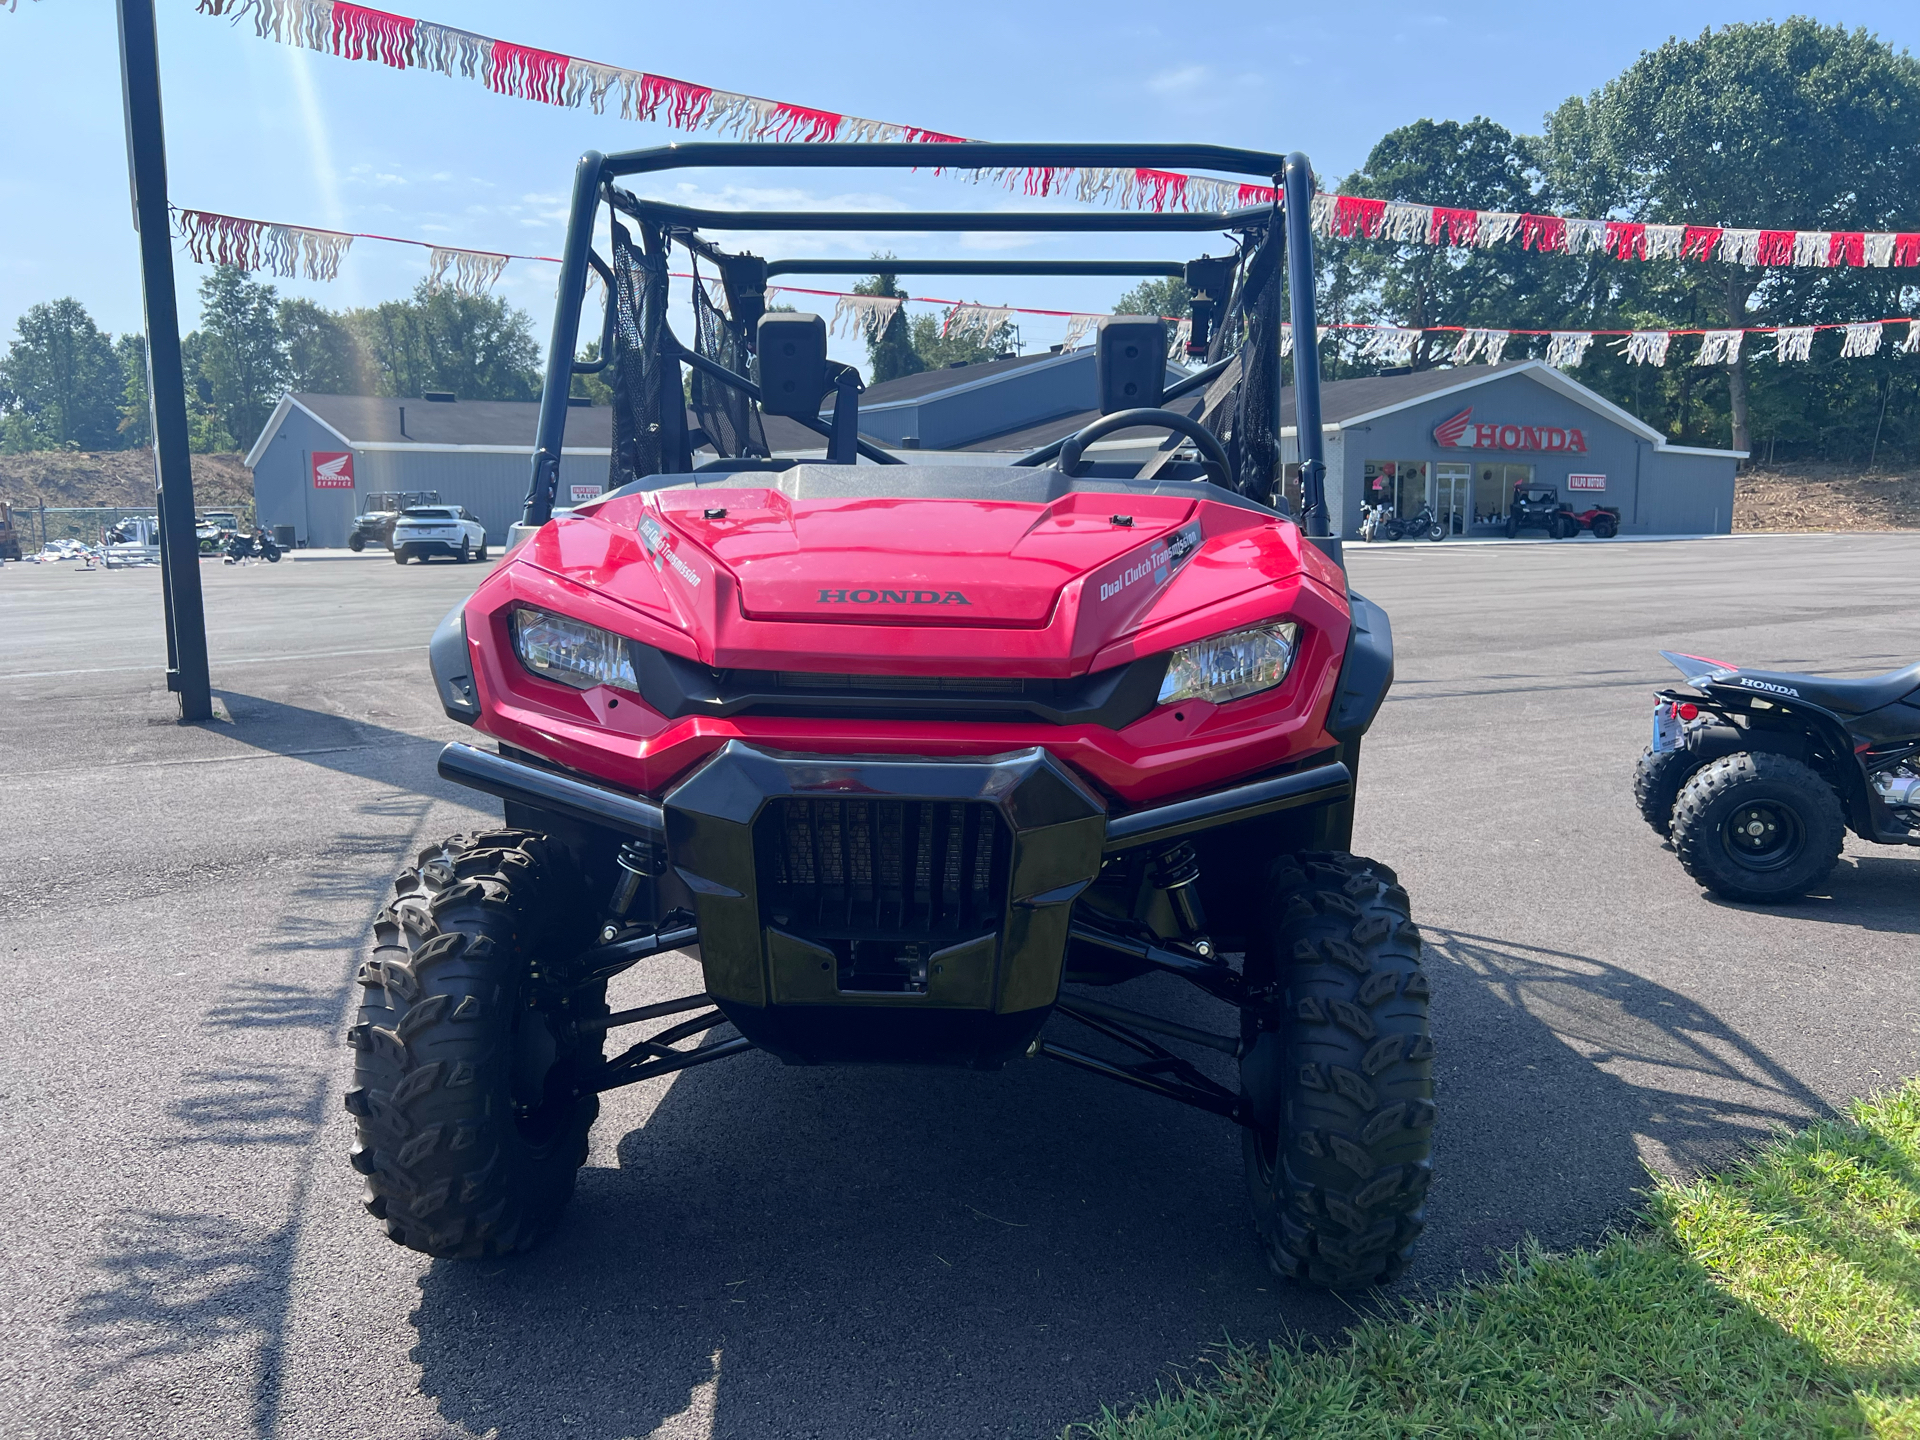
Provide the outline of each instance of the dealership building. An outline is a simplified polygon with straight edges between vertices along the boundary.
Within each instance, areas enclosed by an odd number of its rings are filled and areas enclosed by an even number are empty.
[[[1501,536],[1516,487],[1554,487],[1577,511],[1598,508],[1616,512],[1621,534],[1719,534],[1731,531],[1735,468],[1745,452],[1679,446],[1620,407],[1537,359],[1323,383],[1322,420],[1330,519],[1340,535],[1357,536],[1364,507],[1384,501],[1406,518],[1428,503],[1454,536]],[[1294,461],[1296,432],[1290,425],[1282,433],[1284,460]],[[1294,415],[1291,390],[1282,393],[1282,417]]]
[[[1736,451],[1677,446],[1631,414],[1538,360],[1324,382],[1321,410],[1330,520],[1339,535],[1357,536],[1365,507],[1384,501],[1405,518],[1429,504],[1453,535],[1502,536],[1515,488],[1552,486],[1577,509],[1602,508],[1617,514],[1622,535],[1713,534],[1731,530]],[[290,394],[282,398],[249,454],[259,523],[291,529],[302,546],[341,547],[371,494],[427,491],[474,513],[497,544],[519,518],[529,479],[538,405],[528,402]],[[917,463],[1000,463],[1075,431],[1098,417],[1091,347],[1076,351],[1009,358],[912,375],[870,387],[861,397],[863,434]],[[568,416],[559,483],[560,504],[583,502],[603,492],[610,464],[611,410],[576,400]],[[819,456],[823,441],[793,421],[767,417],[766,436],[775,455]],[[1166,432],[1143,430],[1109,437],[1088,452],[1102,459],[1146,458]],[[1295,431],[1288,425],[1281,436],[1290,489],[1297,506]],[[1283,420],[1293,415],[1293,395],[1281,396]]]

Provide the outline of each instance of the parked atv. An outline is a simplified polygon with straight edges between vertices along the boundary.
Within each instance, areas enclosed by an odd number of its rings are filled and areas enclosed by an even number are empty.
[[[689,144],[580,161],[528,497],[509,555],[439,627],[429,652],[445,713],[498,743],[446,747],[440,774],[505,800],[503,826],[430,845],[398,879],[362,969],[351,1111],[368,1208],[395,1241],[435,1256],[482,1257],[527,1249],[559,1221],[604,1091],[759,1049],[795,1065],[883,1062],[988,1069],[1044,1058],[1214,1114],[1241,1129],[1255,1233],[1278,1274],[1319,1285],[1367,1286],[1401,1274],[1424,1219],[1434,1107],[1420,934],[1392,869],[1349,853],[1357,754],[1393,676],[1387,616],[1351,590],[1327,524],[1316,386],[1302,383],[1303,521],[1280,513],[1277,386],[1284,255],[1312,275],[1306,158],[1191,146],[997,145],[947,145],[939,160],[966,169],[1100,164],[1286,177],[1290,201],[1220,216],[1234,254],[1188,267],[1197,336],[1209,363],[1169,377],[1167,329],[1157,317],[1106,317],[1095,347],[1101,417],[1009,464],[918,466],[859,437],[858,374],[830,360],[821,317],[765,309],[769,261],[720,251],[700,230],[794,229],[791,215],[694,210],[629,194],[619,178],[685,168],[787,164],[784,146]],[[609,493],[552,519],[569,406],[580,315],[590,265],[612,293],[600,351],[616,391]],[[703,993],[609,1013],[608,979],[664,953],[698,946]],[[1095,993],[1150,974],[1183,980],[1220,1004],[1213,1024],[1176,1020]],[[727,309],[696,284],[692,348],[668,329],[668,275],[686,263],[718,269]],[[1096,441],[1145,426],[1186,436],[1201,459],[1097,460]],[[963,228],[1110,230],[1108,212],[987,212]],[[821,461],[768,458],[763,412],[821,433]],[[924,166],[924,145],[826,146],[834,166]],[[925,215],[861,212],[807,222],[920,232]],[[926,262],[940,273],[1006,273],[1000,257]],[[1126,215],[1130,228],[1196,229],[1185,212]],[[1290,288],[1294,333],[1313,333],[1312,290]],[[663,1023],[605,1056],[606,1036]],[[603,204],[610,255],[590,250]],[[1205,415],[1168,407],[1204,393]]]
[[[1612,539],[1618,532],[1618,512],[1609,508],[1593,507],[1583,511],[1576,511],[1564,503],[1557,513],[1558,524],[1552,532],[1555,538],[1574,538],[1584,530],[1590,531],[1598,540]]]
[[[1652,741],[1637,763],[1633,792],[1642,815],[1659,834],[1666,835],[1691,878],[1725,898],[1757,904],[1790,900],[1821,884],[1839,858],[1845,829],[1874,843],[1920,845],[1920,664],[1866,679],[1844,679],[1758,670],[1662,651],[1693,688],[1656,691]]]

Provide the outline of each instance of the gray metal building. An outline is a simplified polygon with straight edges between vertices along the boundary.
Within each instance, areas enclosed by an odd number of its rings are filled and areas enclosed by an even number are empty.
[[[437,491],[445,503],[463,505],[485,524],[491,544],[504,544],[509,526],[519,519],[529,480],[538,407],[535,403],[405,399],[292,393],[282,398],[246,459],[253,471],[257,521],[266,527],[292,525],[299,545],[341,547],[369,494],[386,491]],[[610,462],[611,410],[578,404],[569,414],[560,478],[561,503],[601,493]]]
[[[1404,517],[1429,503],[1455,536],[1502,535],[1515,485],[1553,486],[1575,509],[1602,508],[1617,512],[1621,534],[1730,534],[1736,465],[1745,452],[1679,446],[1620,407],[1537,359],[1324,383],[1321,391],[1330,519],[1338,534],[1357,535],[1364,506],[1386,500]],[[1296,431],[1288,426],[1282,436],[1284,461],[1294,462]],[[1291,390],[1282,393],[1282,416],[1293,415]]]
[[[1327,382],[1321,391],[1330,517],[1337,534],[1357,536],[1364,506],[1386,500],[1404,517],[1430,503],[1455,536],[1502,535],[1515,485],[1552,485],[1575,507],[1614,510],[1622,534],[1715,534],[1731,530],[1736,451],[1675,446],[1656,430],[1540,360]],[[260,524],[292,526],[301,545],[341,546],[370,492],[430,490],[478,515],[496,544],[519,517],[528,482],[538,406],[532,403],[405,399],[300,394],[284,396],[249,454]],[[1093,350],[1086,348],[926,372],[873,386],[862,396],[861,430],[869,439],[934,460],[992,463],[1057,439],[1097,418]],[[568,416],[559,491],[561,505],[592,499],[607,483],[612,412],[576,401]],[[820,455],[824,441],[793,421],[768,417],[765,432],[775,455]],[[1094,448],[1106,459],[1144,458],[1165,436],[1156,429],[1117,434]],[[1295,431],[1286,427],[1281,442],[1295,504]],[[1292,414],[1291,391],[1282,394],[1282,417]]]

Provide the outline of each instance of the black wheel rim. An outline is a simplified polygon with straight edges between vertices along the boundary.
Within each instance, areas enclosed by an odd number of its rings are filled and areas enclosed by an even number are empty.
[[[516,1125],[525,1141],[535,1145],[546,1144],[565,1125],[577,1099],[574,1086],[575,1068],[568,1039],[542,1010],[529,1006],[519,1010],[514,1028],[511,1091]]]
[[[1743,869],[1755,872],[1773,872],[1789,867],[1798,859],[1805,846],[1805,830],[1792,806],[1771,800],[1755,799],[1737,803],[1721,826],[1721,841],[1728,855]]]

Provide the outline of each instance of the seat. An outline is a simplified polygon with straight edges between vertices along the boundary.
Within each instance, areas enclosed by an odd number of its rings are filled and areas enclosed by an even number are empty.
[[[1743,669],[1719,684],[1765,695],[1775,686],[1783,699],[1798,699],[1840,715],[1862,715],[1902,700],[1920,689],[1920,663],[1872,677],[1836,678],[1793,673]],[[1741,685],[1746,678],[1761,683],[1751,686]]]

